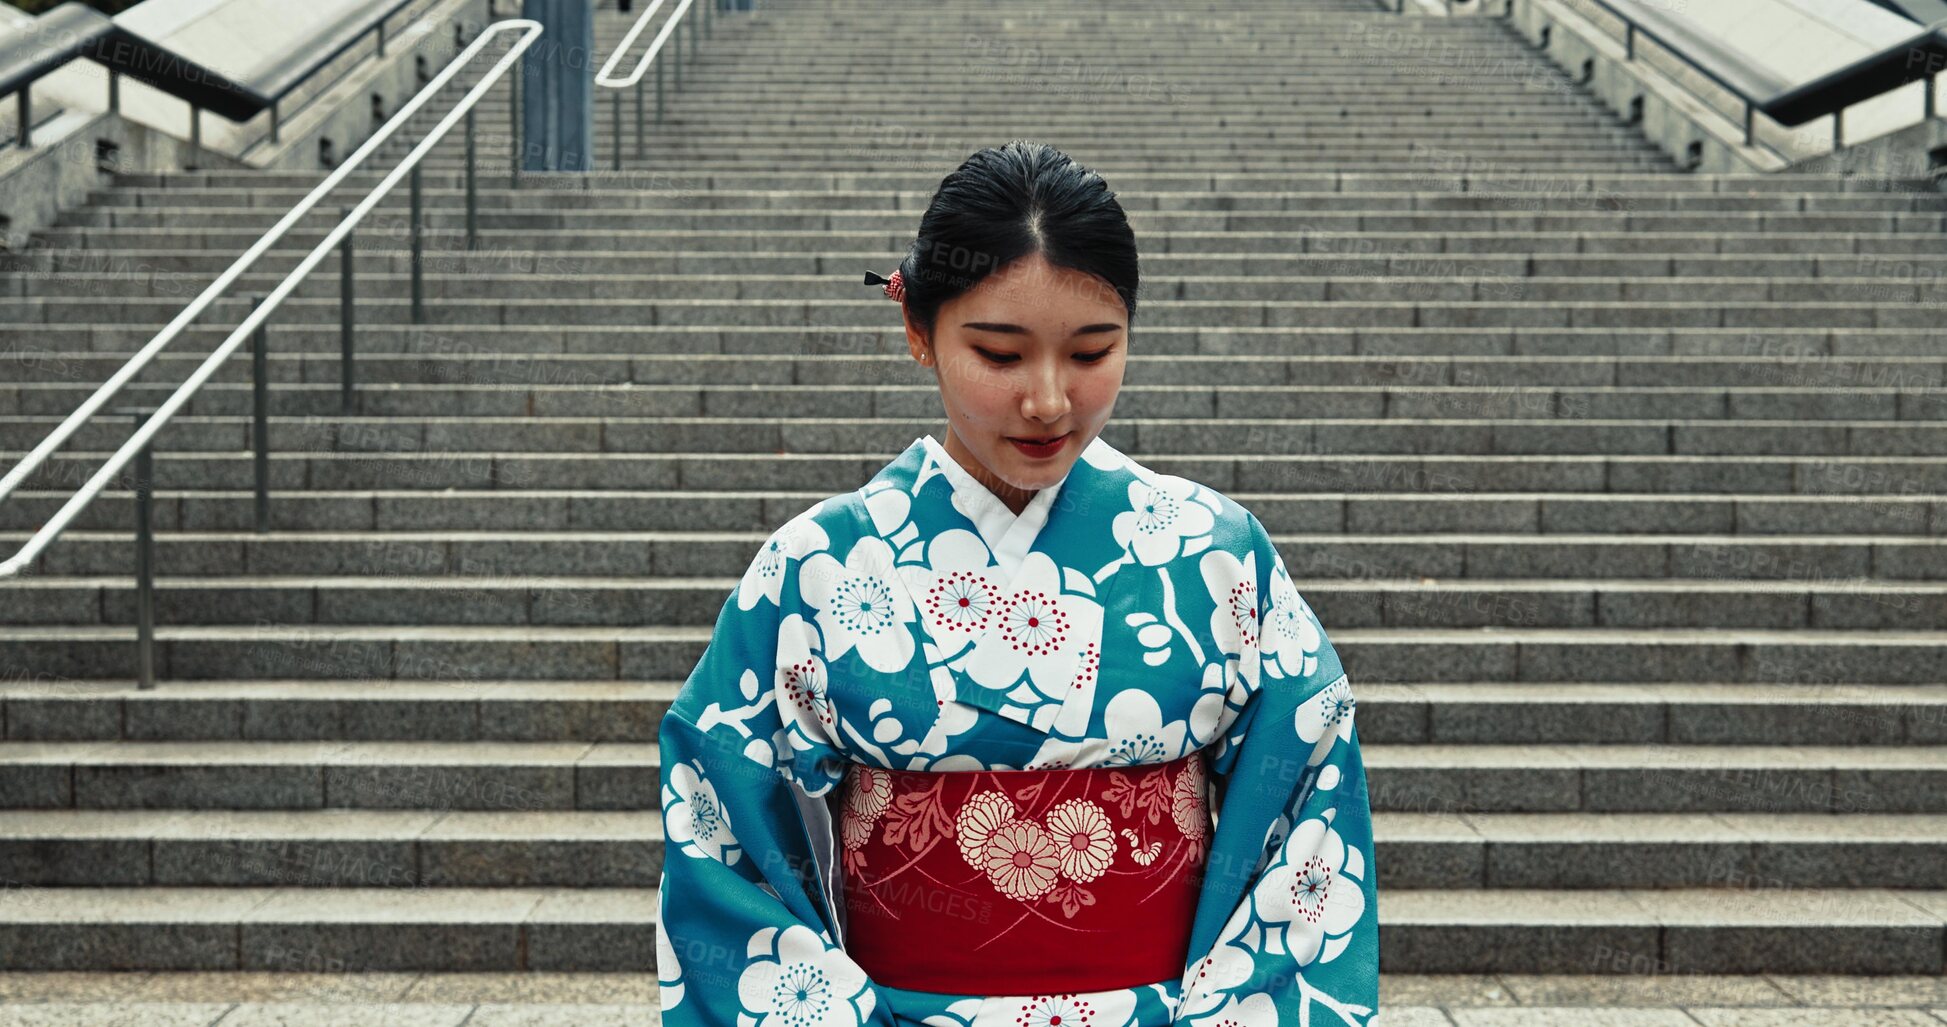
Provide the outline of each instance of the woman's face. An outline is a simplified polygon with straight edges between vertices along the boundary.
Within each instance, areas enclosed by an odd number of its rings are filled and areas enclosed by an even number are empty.
[[[945,449],[1018,514],[1035,492],[1060,481],[1108,420],[1123,378],[1128,337],[1128,313],[1121,299],[1107,281],[1088,273],[1053,265],[1036,252],[1004,266],[940,307],[931,344],[908,319],[905,326],[914,359],[935,368],[950,429]],[[1062,436],[1061,446],[1046,456],[1017,445],[1014,440],[1034,440]]]

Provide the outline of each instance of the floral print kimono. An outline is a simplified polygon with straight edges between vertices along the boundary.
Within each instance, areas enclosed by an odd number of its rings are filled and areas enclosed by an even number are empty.
[[[1059,484],[1040,490],[1017,518],[926,435],[855,491],[825,499],[787,522],[766,541],[720,610],[711,642],[659,725],[665,855],[656,924],[663,1022],[728,1027],[1134,1027],[1371,1024],[1378,1007],[1377,895],[1369,806],[1348,677],[1258,518],[1222,493],[1182,477],[1154,472],[1096,437]],[[1181,912],[1154,913],[1154,935],[1188,945],[1169,971],[1135,987],[1083,988],[1053,959],[1044,985],[999,995],[900,987],[872,978],[847,946],[848,874],[937,850],[976,867],[956,889],[985,889],[982,921],[966,920],[965,945],[910,950],[914,961],[969,970],[1021,920],[1056,925],[1082,917],[1109,875],[1153,865],[1165,840],[1195,857]],[[1185,769],[1141,789],[1104,789],[1029,818],[992,771],[1084,769],[1117,781],[1171,762]],[[955,819],[886,792],[892,778],[973,782]],[[1115,951],[1143,931],[1114,938],[1076,933],[1070,952]]]

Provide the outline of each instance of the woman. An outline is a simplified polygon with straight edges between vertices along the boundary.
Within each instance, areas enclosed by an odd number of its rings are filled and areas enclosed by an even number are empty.
[[[932,1025],[1114,1027],[1370,1023],[1378,1006],[1377,904],[1368,801],[1349,688],[1338,658],[1257,518],[1219,491],[1136,463],[1100,437],[1122,381],[1139,278],[1132,230],[1105,181],[1052,147],[1016,141],[976,153],[941,182],[901,269],[883,283],[902,306],[913,359],[936,372],[950,430],[917,439],[859,489],[816,503],[773,533],[722,607],[711,643],[660,724],[665,859],[657,927],[663,1018],[669,1025]]]

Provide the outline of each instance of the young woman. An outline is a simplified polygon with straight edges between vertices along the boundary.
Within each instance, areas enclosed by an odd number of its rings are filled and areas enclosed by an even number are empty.
[[[1123,379],[1139,279],[1133,232],[1105,180],[1051,147],[1017,141],[977,152],[941,182],[905,260],[885,289],[902,304],[913,359],[936,372],[949,428],[916,440],[861,487],[814,504],[771,535],[721,609],[710,644],[660,724],[664,846],[657,957],[664,1023],[674,1026],[1161,1027],[1165,1025],[1369,1024],[1378,1007],[1376,880],[1367,793],[1346,673],[1258,518],[1216,489],[1147,468],[1100,438]]]

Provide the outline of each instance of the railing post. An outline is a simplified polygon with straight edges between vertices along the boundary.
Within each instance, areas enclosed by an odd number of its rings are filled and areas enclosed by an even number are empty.
[[[1923,120],[1932,121],[1937,115],[1937,96],[1938,75],[1937,73],[1925,79],[1925,86]]]
[[[411,320],[413,324],[423,324],[423,262],[421,175],[421,166],[415,163],[410,173],[410,260],[411,282]]]
[[[269,109],[270,119],[270,132],[269,136],[271,143],[280,141],[281,125],[281,120],[278,100],[273,99]]]
[[[1833,121],[1832,128],[1832,150],[1835,154],[1843,148],[1843,108],[1833,111],[1832,117]]]
[[[638,161],[645,157],[644,125],[645,105],[645,88],[642,80],[638,78],[635,87],[635,109],[636,139],[635,156]]]
[[[385,56],[386,43],[386,30],[382,17],[377,24],[377,56],[381,57]]]
[[[1748,146],[1753,145],[1755,108],[1749,101],[1745,101],[1743,117],[1743,145]]]
[[[23,85],[17,94],[18,113],[17,114],[19,126],[17,133],[18,145],[23,149],[32,147],[31,83]]]
[[[135,455],[133,488],[136,519],[135,613],[137,634],[136,674],[139,689],[153,689],[155,685],[153,570],[152,488],[154,475],[151,445],[146,443]],[[132,414],[138,429],[147,420],[148,412],[137,408],[122,408],[120,412]]]
[[[613,170],[620,171],[622,167],[622,152],[623,142],[622,119],[622,95],[619,90],[611,92],[612,102],[613,144],[612,148],[613,158]]]
[[[655,63],[656,79],[656,123],[659,127],[663,124],[665,107],[664,70],[663,63],[659,61]]]
[[[671,41],[675,49],[674,62],[674,88],[679,92],[683,86],[682,33],[680,25],[677,30],[671,34]]]
[[[269,529],[268,489],[269,482],[268,397],[267,327],[261,321],[252,333],[253,399],[253,468],[255,487],[255,530],[261,534]],[[251,308],[254,312],[261,304],[262,296],[254,296],[251,300]]]
[[[121,74],[119,69],[109,69],[108,94],[108,108],[110,113],[120,113],[120,82]]]
[[[516,61],[507,72],[510,100],[510,126],[511,156],[509,182],[509,189],[518,189],[520,184],[521,160],[522,156],[521,149],[520,62]]]
[[[190,108],[191,148],[190,156],[192,161],[197,161],[191,168],[201,167],[199,158],[202,151],[201,132],[201,107],[192,103]]]
[[[1636,24],[1629,21],[1626,25],[1625,38],[1625,48],[1626,60],[1633,61],[1635,57]]]
[[[355,305],[354,282],[354,228],[347,230],[341,242],[341,410],[348,414],[353,411],[354,309]],[[341,206],[341,222],[350,216],[351,208]]]
[[[474,109],[469,108],[465,116],[465,143],[466,165],[465,183],[466,203],[466,249],[470,251],[477,249],[477,218],[478,212],[476,138]]]

